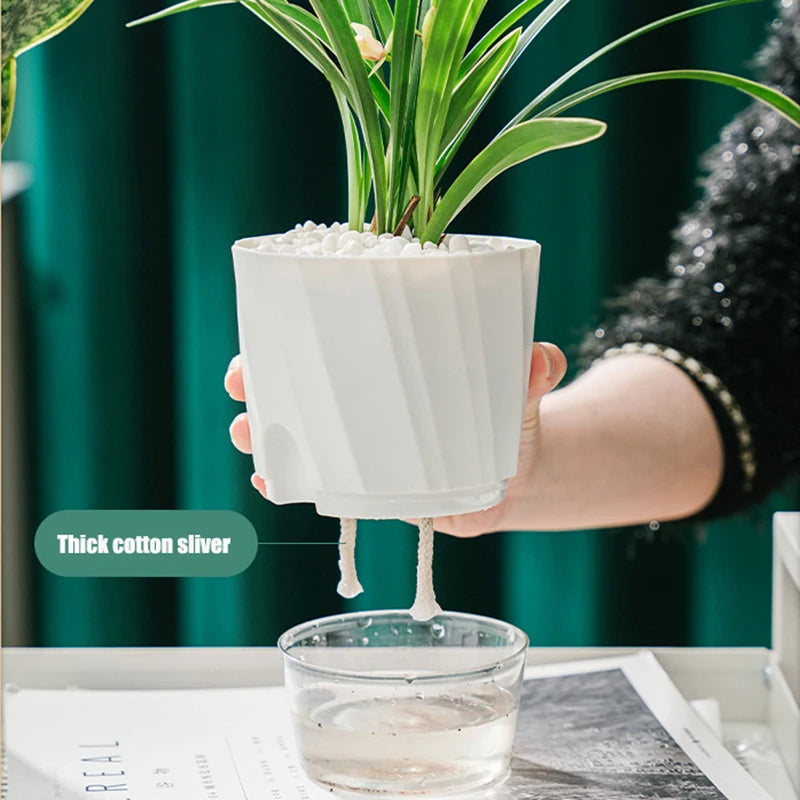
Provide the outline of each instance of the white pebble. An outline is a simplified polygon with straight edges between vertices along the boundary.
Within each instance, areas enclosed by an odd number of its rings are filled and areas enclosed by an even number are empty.
[[[352,232],[346,232],[340,236],[339,241],[339,248],[342,249],[346,247],[349,243],[354,242],[361,242],[362,234],[353,230]]]
[[[339,236],[335,233],[329,233],[322,239],[322,245],[324,249],[328,252],[333,252],[338,249],[339,241]]]
[[[357,240],[351,240],[347,242],[342,251],[345,255],[352,256],[356,256],[361,255],[364,251],[364,247],[360,241],[356,239]]]
[[[454,235],[450,238],[449,245],[449,249],[451,253],[469,251],[470,248],[469,243],[466,237],[462,235]]]
[[[423,244],[418,237],[414,236],[410,228],[405,226],[401,235],[396,236],[389,232],[378,235],[372,232],[370,225],[365,224],[363,231],[358,229],[350,231],[348,223],[333,222],[329,225],[308,220],[304,223],[299,223],[287,232],[264,238],[255,246],[257,250],[264,252],[295,254],[360,256],[366,253],[369,257],[382,256],[413,256],[440,257],[455,253],[483,253],[514,248],[501,237],[492,237],[479,243],[471,243],[466,236],[459,234],[447,234],[439,243],[430,241]]]

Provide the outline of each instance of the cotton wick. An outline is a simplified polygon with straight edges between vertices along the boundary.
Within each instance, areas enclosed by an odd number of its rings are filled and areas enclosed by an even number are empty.
[[[411,616],[416,620],[423,621],[443,613],[436,600],[433,584],[433,557],[434,531],[432,518],[422,518],[419,523],[419,535],[416,597],[413,605],[410,610]]]
[[[345,598],[352,598],[363,592],[363,588],[358,580],[355,559],[355,550],[357,519],[343,518],[340,521],[339,554],[339,566],[341,578],[336,591]]]

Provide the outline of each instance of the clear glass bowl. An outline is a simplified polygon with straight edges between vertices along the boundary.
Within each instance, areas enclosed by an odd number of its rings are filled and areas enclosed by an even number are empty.
[[[427,622],[414,621],[406,611],[379,611],[348,614],[315,620],[294,627],[281,636],[278,645],[282,653],[299,757],[310,779],[326,787],[373,794],[419,794],[464,791],[497,783],[508,774],[517,718],[520,690],[528,639],[523,631],[504,622],[468,614],[447,612]]]

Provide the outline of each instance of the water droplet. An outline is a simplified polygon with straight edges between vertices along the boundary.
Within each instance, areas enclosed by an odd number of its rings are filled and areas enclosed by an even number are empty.
[[[398,636],[399,632],[396,626],[392,625],[390,627],[390,633],[394,636]]]
[[[314,634],[311,638],[311,644],[313,645],[317,645],[321,642],[321,638],[318,634]]]
[[[369,644],[369,638],[365,636],[366,637],[362,637],[361,641],[361,645],[364,646],[370,645]]]
[[[372,623],[371,617],[365,617],[367,618],[362,618],[357,621],[358,628],[365,628],[369,627]]]
[[[703,319],[699,316],[694,316],[691,321],[692,325],[697,327],[698,326],[702,325]]]
[[[721,157],[722,161],[727,163],[733,160],[735,154],[731,150],[727,150],[723,152]]]
[[[736,153],[740,155],[741,155],[747,152],[749,148],[747,144],[745,143],[740,143],[736,148]]]
[[[764,127],[758,126],[752,130],[751,134],[754,139],[760,138],[764,133]]]
[[[421,693],[416,693],[413,697],[417,700],[423,700],[425,699],[423,694]]]
[[[650,521],[648,526],[651,531],[658,531],[661,527],[659,522],[657,520],[654,520]]]
[[[721,282],[715,282],[713,286],[713,290],[717,293],[721,293],[726,290],[725,289],[725,285]]]
[[[605,330],[602,328],[597,328],[594,333],[595,337],[599,339],[601,339],[605,337]]]
[[[702,232],[702,237],[705,239],[710,239],[713,234],[713,230],[710,228],[705,228]]]
[[[431,634],[433,638],[438,639],[442,639],[445,635],[446,631],[444,626],[439,623],[434,623],[431,627]]]

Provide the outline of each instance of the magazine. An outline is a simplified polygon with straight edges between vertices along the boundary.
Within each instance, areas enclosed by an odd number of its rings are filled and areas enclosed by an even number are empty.
[[[120,691],[70,689],[46,690],[6,688],[3,800],[70,800],[111,797],[126,800],[322,800],[332,793],[311,783],[303,774],[294,750],[286,692],[281,688]],[[769,796],[738,764],[680,694],[651,653],[528,668],[524,682],[512,770],[505,783],[475,796],[491,800],[770,800]]]

